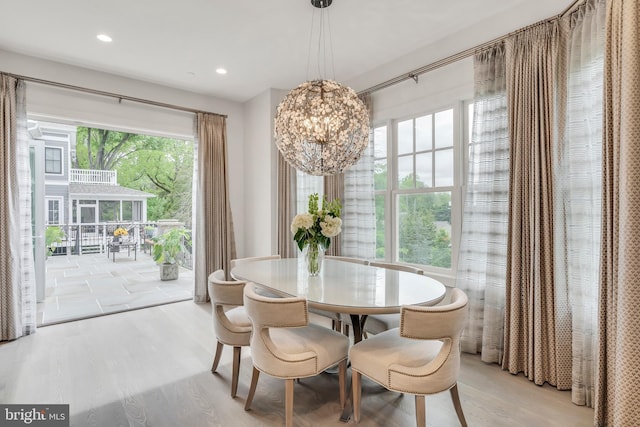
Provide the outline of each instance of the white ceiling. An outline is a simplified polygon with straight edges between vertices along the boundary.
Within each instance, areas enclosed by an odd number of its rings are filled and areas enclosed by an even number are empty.
[[[269,88],[289,89],[306,80],[318,77],[316,48],[309,56],[309,41],[316,45],[320,37],[309,30],[315,13],[316,26],[320,15],[308,0],[275,0],[269,1],[223,0],[112,0],[99,2],[90,0],[13,0],[2,6],[3,23],[0,27],[0,49],[38,57],[241,102],[245,101]],[[465,31],[481,22],[486,22],[492,33],[497,36],[561,12],[571,0],[335,0],[327,10],[333,43],[334,71],[322,76],[347,81],[427,46]],[[95,39],[98,33],[107,33],[114,41],[108,45]],[[223,76],[214,73],[219,66],[228,69],[228,74]],[[488,41],[470,39],[467,48]],[[442,50],[440,58],[456,53]],[[311,63],[311,71],[307,72],[307,63]]]

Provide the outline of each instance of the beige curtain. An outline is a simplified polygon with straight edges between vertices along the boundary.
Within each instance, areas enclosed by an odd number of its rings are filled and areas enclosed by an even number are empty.
[[[369,143],[358,162],[344,172],[344,195],[342,199],[342,232],[340,236],[341,244],[340,251],[342,256],[366,259],[374,259],[376,248],[376,226],[374,180],[373,128],[371,121],[373,114],[373,103],[370,95],[358,95],[368,110],[370,121]]]
[[[474,112],[465,195],[461,241],[456,280],[456,286],[466,292],[469,297],[469,315],[461,339],[462,352],[479,353],[484,362],[502,363],[504,350],[505,282],[509,208],[509,145],[505,67],[505,45],[501,43],[476,53],[474,60]]]
[[[640,406],[637,399],[640,394],[640,376],[637,371],[640,357],[640,218],[640,73],[640,3],[636,0],[610,0],[607,5],[605,63],[603,168],[602,225],[599,310],[600,315],[599,332],[599,354],[595,406],[596,424],[602,426],[628,426],[640,424]]]
[[[570,322],[556,322],[557,318],[569,318],[569,311],[565,298],[558,298],[554,289],[553,246],[553,146],[555,142],[556,111],[555,106],[557,93],[555,85],[558,80],[558,60],[560,41],[559,22],[555,21],[527,29],[506,40],[507,88],[510,145],[510,162],[509,221],[507,257],[505,322],[505,345],[503,367],[513,373],[523,372],[531,380],[540,385],[547,382],[563,389],[571,388],[571,347]]]
[[[324,177],[324,189],[325,195],[328,201],[339,199],[342,205],[344,206],[344,173]],[[327,255],[340,256],[342,253],[342,238],[343,232],[337,238],[333,238],[331,244],[326,253]]]
[[[298,250],[291,233],[290,225],[296,213],[296,200],[297,196],[296,185],[296,170],[287,162],[278,150],[278,178],[277,182],[278,190],[277,239],[278,254],[285,258],[296,257]]]
[[[606,7],[605,0],[588,0],[562,20],[568,35],[566,39],[567,59],[566,79],[561,79],[559,84],[566,82],[566,103],[566,113],[558,115],[566,118],[564,126],[559,126],[561,135],[555,148],[554,193],[555,197],[554,236],[554,277],[556,294],[563,298],[567,293],[571,310],[571,317],[558,320],[570,323],[572,332],[572,401],[578,405],[594,406],[598,319],[597,310],[599,273],[602,177],[602,135],[604,40]]]
[[[29,157],[29,149],[27,137],[24,82],[0,73],[0,254],[0,341],[12,340],[36,331],[36,304],[31,225],[31,199]]]
[[[196,210],[195,227],[195,283],[194,300],[199,303],[208,301],[207,288],[207,279],[208,275],[218,269],[223,269],[229,275],[229,260],[236,258],[233,224],[229,198],[229,190],[227,168],[227,149],[226,118],[218,115],[198,113],[196,117],[197,147],[197,179],[195,191]]]

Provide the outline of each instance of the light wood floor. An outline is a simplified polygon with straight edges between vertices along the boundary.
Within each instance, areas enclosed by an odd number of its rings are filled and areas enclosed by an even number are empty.
[[[231,349],[226,348],[217,374],[210,374],[210,369],[215,342],[213,338],[209,304],[199,305],[188,301],[40,328],[36,334],[8,343],[0,344],[0,403],[70,403],[71,426],[235,426],[282,425],[284,421],[284,382],[265,375],[261,376],[251,410],[246,413],[243,408],[250,381],[251,363],[249,351],[243,353],[238,398],[230,399]],[[509,375],[497,366],[483,364],[477,356],[463,355],[459,389],[462,404],[469,426],[593,426],[593,410],[571,404],[569,392],[560,392],[548,386],[537,387],[521,376]],[[323,374],[295,385],[294,421],[299,426],[340,426],[337,392],[337,375]],[[364,382],[361,426],[414,426],[414,398],[386,391],[373,383]],[[427,421],[429,426],[458,426],[457,419],[448,393],[427,397]]]

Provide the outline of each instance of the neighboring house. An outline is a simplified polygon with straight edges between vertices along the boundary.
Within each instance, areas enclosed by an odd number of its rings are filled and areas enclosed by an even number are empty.
[[[70,168],[75,156],[76,126],[42,122],[29,121],[30,145],[32,156],[36,171],[41,166],[41,173],[35,173],[35,199],[38,200],[38,187],[44,196],[44,225],[67,224],[88,224],[112,222],[147,222],[147,199],[155,196],[150,193],[124,187],[117,184],[117,170],[91,170]]]

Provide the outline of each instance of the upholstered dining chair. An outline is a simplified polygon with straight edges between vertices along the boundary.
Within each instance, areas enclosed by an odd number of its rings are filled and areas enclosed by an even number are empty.
[[[363,329],[363,337],[367,338],[369,333],[375,334],[398,327],[400,323],[400,316],[397,312],[390,314],[374,314],[368,316]],[[408,272],[416,274],[424,274],[424,270],[420,269],[420,268],[405,264],[384,262],[373,261],[368,264],[370,265],[395,270]]]
[[[464,326],[467,313],[468,299],[465,293],[458,289],[453,289],[450,304],[430,307],[424,306],[403,306],[401,310],[401,323],[399,328],[389,330],[362,341],[351,348],[349,354],[351,362],[354,418],[357,423],[360,418],[361,394],[361,376],[364,375],[388,389],[397,392],[415,394],[416,423],[418,427],[426,426],[425,403],[423,396],[449,390],[460,424],[466,427],[466,422],[459,399],[457,384],[460,366],[460,336]]]
[[[339,392],[341,408],[344,408],[346,400],[346,371],[349,342],[348,338],[340,333],[321,326],[309,323],[307,301],[301,297],[273,298],[260,295],[255,290],[255,284],[248,282],[244,292],[244,304],[252,324],[251,349],[254,368],[249,392],[244,409],[249,410],[254,396],[260,372],[278,378],[285,379],[285,426],[293,426],[294,380],[314,376],[335,365],[339,364]]]
[[[211,370],[212,374],[216,372],[224,345],[233,346],[233,359],[231,393],[232,398],[236,396],[241,356],[241,348],[250,344],[251,324],[243,305],[243,292],[246,282],[242,281],[226,281],[224,271],[220,269],[209,275],[208,282],[208,289],[211,300],[212,308],[214,329],[217,341],[216,351]]]

